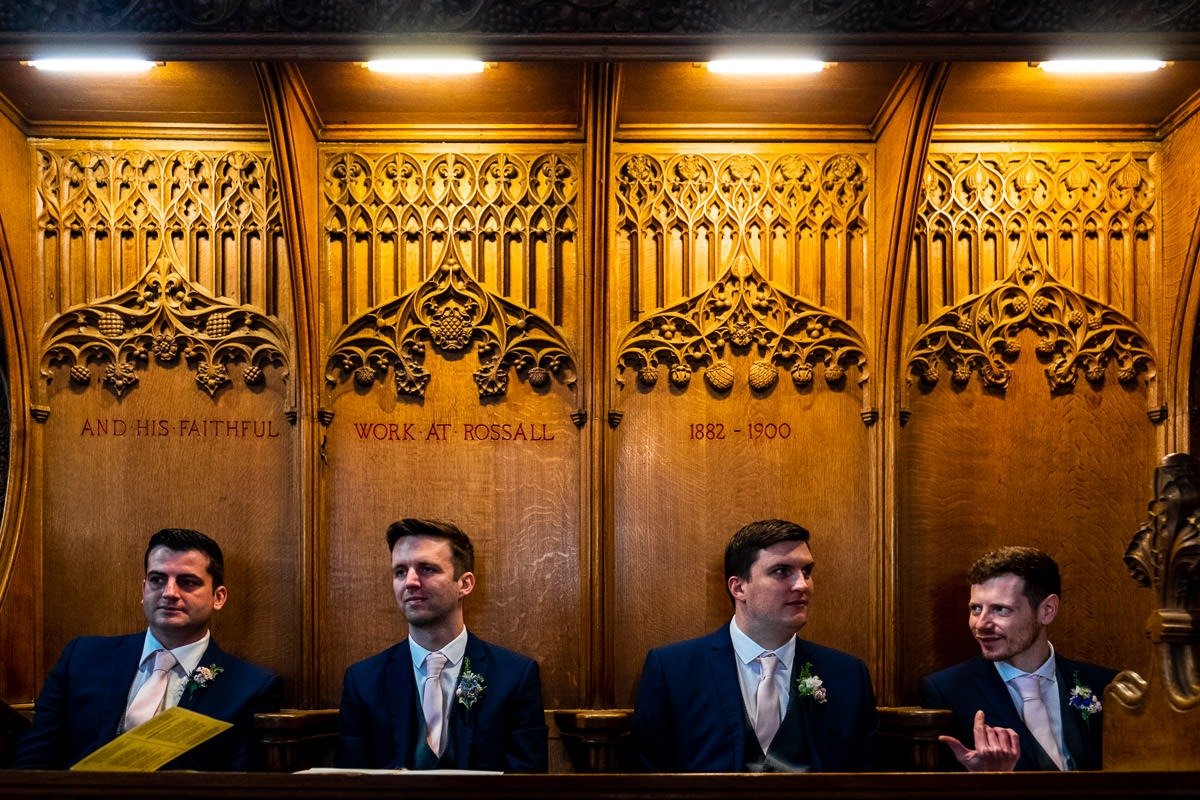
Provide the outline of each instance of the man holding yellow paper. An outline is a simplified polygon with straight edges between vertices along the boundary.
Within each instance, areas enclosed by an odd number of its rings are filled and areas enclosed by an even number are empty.
[[[232,723],[233,727],[167,764],[167,769],[240,770],[251,768],[253,714],[278,709],[280,686],[276,676],[217,648],[208,627],[213,614],[224,606],[227,598],[222,551],[214,540],[197,531],[169,527],[152,535],[144,557],[145,575],[142,586],[142,606],[149,625],[147,632],[111,637],[81,637],[71,641],[50,673],[36,702],[33,727],[22,739],[12,766],[27,769],[67,768],[122,733],[148,721],[163,710],[177,706]]]

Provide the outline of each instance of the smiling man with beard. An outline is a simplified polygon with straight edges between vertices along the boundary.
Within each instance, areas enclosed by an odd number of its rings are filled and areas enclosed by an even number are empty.
[[[149,630],[123,636],[86,636],[70,641],[48,677],[36,701],[33,727],[22,739],[12,766],[27,769],[56,769],[68,767],[127,730],[176,705],[232,723],[233,727],[167,764],[165,769],[242,771],[258,764],[253,764],[253,714],[279,708],[280,686],[277,677],[220,649],[212,639],[209,622],[228,600],[222,551],[215,541],[198,531],[168,527],[151,536],[144,557],[145,576],[142,582],[142,604]]]
[[[1048,638],[1048,628],[1058,613],[1062,586],[1058,566],[1048,554],[1030,547],[1003,547],[979,558],[967,573],[970,582],[969,627],[981,650],[981,656],[925,677],[920,688],[924,706],[953,710],[957,737],[939,736],[965,768],[972,771],[1038,770],[1093,770],[1102,768],[1102,695],[1116,672],[1108,668],[1069,660],[1055,651]],[[974,749],[962,744],[973,740]]]
[[[408,638],[346,669],[339,718],[338,766],[349,768],[407,769],[462,769],[544,773],[548,767],[548,744],[538,666],[533,660],[469,634],[464,624],[463,601],[475,589],[474,548],[468,536],[453,524],[408,518],[394,523],[386,530],[395,599],[408,625]]]
[[[650,650],[639,683],[633,722],[634,739],[645,770],[663,772],[855,771],[871,768],[876,721],[875,699],[867,666],[856,657],[797,638],[797,633],[806,624],[813,593],[813,560],[807,529],[786,520],[762,520],[746,525],[731,537],[725,552],[726,589],[734,604],[733,620],[707,636]]]

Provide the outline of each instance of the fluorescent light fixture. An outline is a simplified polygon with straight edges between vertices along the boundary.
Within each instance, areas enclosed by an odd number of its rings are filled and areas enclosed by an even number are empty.
[[[1035,64],[1045,72],[1058,74],[1104,74],[1153,72],[1166,66],[1168,62],[1152,59],[1073,59],[1049,60]]]
[[[819,73],[830,65],[826,62],[814,59],[774,57],[770,58],[746,57],[731,57],[712,60],[706,63],[709,71],[717,74],[766,76],[771,75],[791,75]]]
[[[28,65],[43,71],[106,74],[128,74],[146,72],[156,66],[156,62],[137,58],[83,57],[55,57],[26,61]]]
[[[476,59],[456,58],[396,58],[394,59],[381,59],[365,62],[364,66],[371,71],[387,74],[406,75],[447,75],[478,74],[485,70],[485,62]]]

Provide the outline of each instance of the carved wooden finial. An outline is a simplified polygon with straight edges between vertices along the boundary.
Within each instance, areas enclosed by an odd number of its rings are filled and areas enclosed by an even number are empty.
[[[1149,505],[1148,518],[1135,533],[1125,553],[1124,562],[1136,582],[1155,591],[1158,606],[1146,622],[1146,634],[1153,644],[1153,665],[1147,679],[1133,671],[1120,672],[1106,691],[1104,762],[1105,769],[1141,770],[1154,769],[1197,769],[1200,765],[1200,752],[1193,744],[1200,739],[1200,670],[1194,656],[1200,640],[1200,607],[1196,595],[1200,584],[1200,492],[1195,461],[1188,454],[1176,453],[1165,456],[1155,473],[1155,497]]]

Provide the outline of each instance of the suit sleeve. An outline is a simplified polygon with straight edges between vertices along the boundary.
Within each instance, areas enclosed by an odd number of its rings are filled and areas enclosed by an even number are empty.
[[[230,748],[226,769],[233,771],[263,770],[266,766],[263,757],[262,749],[258,747],[257,736],[254,724],[254,716],[259,713],[278,711],[281,705],[282,691],[281,680],[275,675],[267,674],[249,701],[242,710],[234,724],[236,737]]]
[[[370,757],[369,721],[357,682],[353,668],[348,668],[344,674],[343,689],[338,720],[338,739],[336,761],[337,767],[348,768],[372,768],[378,766],[372,763]]]
[[[36,700],[33,724],[20,741],[11,767],[19,769],[60,769],[66,767],[67,752],[69,747],[69,713],[70,663],[77,641],[73,639],[67,646],[48,676]]]
[[[546,725],[538,664],[530,659],[526,665],[518,682],[511,710],[510,725],[505,747],[505,770],[511,772],[548,772],[548,730]]]
[[[878,721],[877,703],[869,672],[864,663],[858,662],[861,676],[863,703],[861,707],[857,724],[858,741],[860,748],[857,767],[861,770],[869,771],[875,768],[876,756]]]
[[[632,724],[634,744],[641,768],[648,772],[674,772],[678,770],[674,754],[675,748],[674,725],[669,705],[666,678],[660,655],[652,649],[647,655],[639,683]]]
[[[922,707],[936,709],[948,709],[950,706],[943,696],[937,684],[932,680],[932,676],[925,676],[920,683],[920,695]]]

